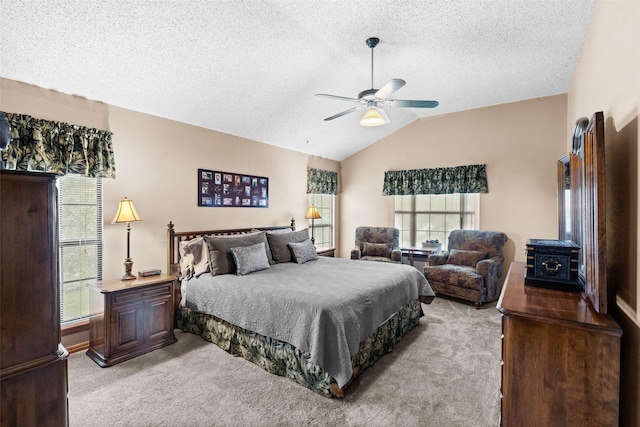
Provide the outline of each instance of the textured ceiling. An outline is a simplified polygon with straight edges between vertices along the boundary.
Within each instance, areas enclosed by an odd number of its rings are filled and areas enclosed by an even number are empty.
[[[593,8],[593,0],[379,1],[266,0],[262,1],[100,1],[0,0],[0,76],[58,91],[340,161],[420,118],[567,92]],[[371,86],[371,54],[364,40],[374,35],[382,40],[375,50],[374,87],[379,88],[392,78],[403,78],[408,84],[394,94],[395,98],[437,100],[441,105],[434,109],[386,109],[392,123],[375,129],[358,126],[361,111],[327,122],[322,119],[349,108],[354,104],[313,96],[318,92],[353,97]]]

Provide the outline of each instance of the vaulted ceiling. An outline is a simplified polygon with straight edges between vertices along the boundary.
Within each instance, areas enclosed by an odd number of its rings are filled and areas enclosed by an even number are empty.
[[[58,91],[282,147],[340,161],[420,118],[568,92],[593,7],[594,0],[470,0],[448,1],[373,0],[361,1],[287,0],[175,1],[163,0],[100,1],[0,0],[0,76]],[[371,88],[371,51],[364,41],[371,36],[381,39],[374,56],[374,88],[379,88],[392,78],[402,78],[408,83],[394,94],[394,98],[436,100],[441,104],[435,109],[386,108],[391,124],[369,129],[358,124],[362,110],[330,121],[322,120],[354,105],[347,102],[313,96],[320,92],[356,98],[360,91]]]

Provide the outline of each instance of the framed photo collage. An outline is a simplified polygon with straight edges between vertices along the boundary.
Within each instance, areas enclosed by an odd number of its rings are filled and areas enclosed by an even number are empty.
[[[268,208],[268,178],[244,174],[198,169],[198,206],[209,207],[245,207]]]

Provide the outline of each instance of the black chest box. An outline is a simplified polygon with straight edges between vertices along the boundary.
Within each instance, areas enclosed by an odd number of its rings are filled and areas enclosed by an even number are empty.
[[[580,247],[572,241],[568,240],[529,239],[526,248],[526,256],[525,285],[575,292],[582,292],[584,287],[579,278],[578,271]]]

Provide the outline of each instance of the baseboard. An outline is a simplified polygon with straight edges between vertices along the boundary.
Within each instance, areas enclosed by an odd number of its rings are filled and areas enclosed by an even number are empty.
[[[72,345],[68,347],[65,347],[69,353],[70,354],[71,354],[85,350],[89,349],[89,340],[85,342],[79,343]]]

